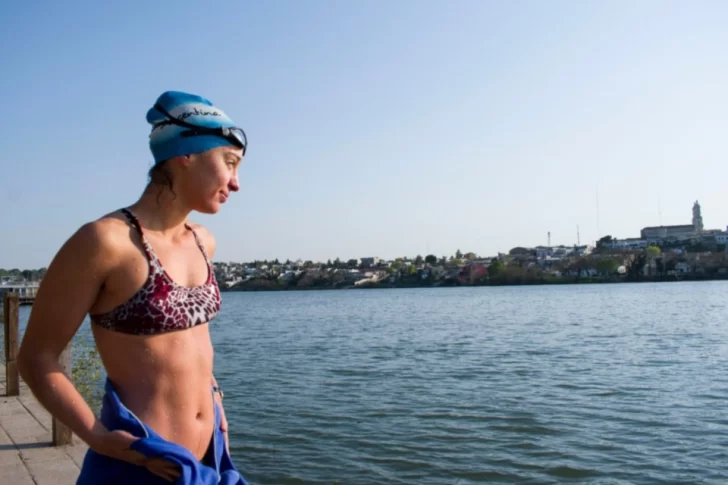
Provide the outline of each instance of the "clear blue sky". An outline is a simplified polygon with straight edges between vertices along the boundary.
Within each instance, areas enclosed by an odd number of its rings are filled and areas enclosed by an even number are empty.
[[[239,1],[90,2],[4,2],[0,8],[0,89],[4,96],[0,121],[0,200],[2,207],[0,267],[38,268],[47,265],[57,249],[81,224],[136,200],[144,187],[151,160],[145,112],[163,90],[188,90],[210,98],[247,131],[251,145],[241,170],[242,188],[216,216],[193,215],[217,235],[219,261],[273,258],[316,259],[453,253],[458,249],[489,255],[520,245],[546,244],[549,230],[554,244],[575,244],[578,224],[583,244],[607,233],[619,237],[637,236],[645,225],[690,223],[692,201],[700,199],[706,227],[726,229],[728,213],[728,1],[456,1],[448,3],[421,0],[311,1]],[[597,226],[597,186],[600,209]]]

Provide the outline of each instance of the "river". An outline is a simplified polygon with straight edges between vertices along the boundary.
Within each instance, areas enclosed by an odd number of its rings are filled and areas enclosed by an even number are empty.
[[[462,485],[504,483],[533,484],[728,484],[728,378],[728,282],[693,283],[588,285],[514,287],[223,293],[223,309],[211,328],[216,351],[216,376],[224,388],[233,459],[249,481],[257,485],[323,484],[358,485]]]

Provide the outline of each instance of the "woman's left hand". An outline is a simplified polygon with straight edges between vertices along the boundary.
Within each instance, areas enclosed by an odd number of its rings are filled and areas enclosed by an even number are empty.
[[[219,407],[220,415],[220,430],[224,436],[226,449],[229,451],[228,425],[223,405],[222,400],[219,393],[215,393],[215,401]]]

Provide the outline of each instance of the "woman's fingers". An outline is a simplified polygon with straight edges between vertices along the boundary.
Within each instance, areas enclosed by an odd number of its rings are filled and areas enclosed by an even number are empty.
[[[178,478],[180,474],[179,470],[176,464],[168,463],[164,465],[164,469],[166,473],[174,479]]]
[[[174,463],[161,459],[155,458],[147,461],[146,466],[147,469],[154,474],[171,482],[179,478],[180,474],[179,467]]]

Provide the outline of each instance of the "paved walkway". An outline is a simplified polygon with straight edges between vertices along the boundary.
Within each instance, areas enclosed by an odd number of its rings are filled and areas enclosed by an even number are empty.
[[[87,449],[84,443],[74,436],[74,444],[62,447],[54,447],[51,443],[52,418],[35,399],[25,384],[21,381],[20,396],[6,397],[5,386],[5,368],[0,364],[0,482],[4,485],[74,485],[77,478],[84,455]]]

